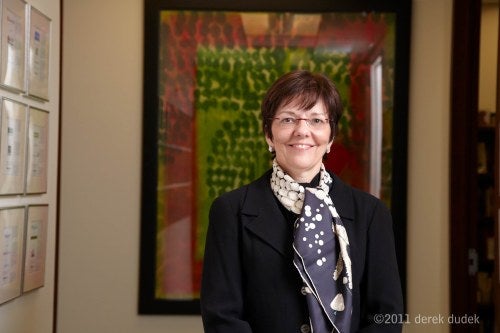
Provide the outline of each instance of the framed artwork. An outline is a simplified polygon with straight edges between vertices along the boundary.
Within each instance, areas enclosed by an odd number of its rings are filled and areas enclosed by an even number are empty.
[[[47,190],[47,168],[48,146],[49,124],[49,113],[46,111],[32,107],[29,107],[27,160],[26,177],[26,188],[25,192],[28,194],[41,193],[45,193]]]
[[[1,47],[0,64],[0,84],[6,88],[21,92],[25,92],[25,61],[26,39],[26,10],[27,6],[25,2],[21,0],[3,0],[1,3],[1,36],[0,43]]]
[[[5,195],[20,194],[24,193],[25,173],[26,144],[27,114],[27,105],[21,103],[7,98],[3,98],[1,104],[0,148],[0,195]]]
[[[392,209],[402,278],[405,282],[407,104],[410,25],[410,1],[281,1],[232,2],[223,0],[210,1],[146,0],[144,105],[140,291],[139,312],[143,314],[199,314],[199,292],[209,208],[213,200],[221,194],[256,179],[271,167],[271,158],[261,129],[260,103],[266,91],[279,76],[293,69],[304,69],[325,74],[334,81],[342,96],[344,113],[333,148],[333,156],[325,160],[325,166],[350,184],[380,197]]]
[[[21,295],[22,272],[23,266],[23,252],[25,207],[13,207],[11,208],[4,208],[0,209],[0,244],[1,254],[0,277],[0,303],[3,303]]]
[[[49,100],[49,78],[50,46],[51,20],[46,16],[34,7],[30,6],[29,25],[29,31],[27,69],[27,94],[29,96],[43,100]]]
[[[24,293],[43,286],[45,281],[45,266],[47,235],[48,213],[48,205],[30,205],[27,209],[26,234],[24,261],[23,288]]]

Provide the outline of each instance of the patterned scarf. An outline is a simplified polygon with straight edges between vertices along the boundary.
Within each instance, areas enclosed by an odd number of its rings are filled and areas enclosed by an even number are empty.
[[[332,179],[321,165],[319,185],[315,188],[303,187],[282,170],[275,160],[273,164],[273,171],[271,179],[271,186],[275,195],[285,208],[299,215],[294,225],[294,263],[304,283],[303,292],[306,296],[310,320],[311,332],[318,333],[336,332],[343,333],[349,332],[352,312],[352,273],[349,242],[346,230],[329,195]]]

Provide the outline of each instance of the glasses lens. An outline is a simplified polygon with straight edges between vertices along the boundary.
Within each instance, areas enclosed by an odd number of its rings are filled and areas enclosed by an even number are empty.
[[[312,128],[317,128],[317,129],[325,127],[328,123],[328,119],[318,118],[312,118],[310,119],[306,118],[284,117],[280,117],[278,118],[273,118],[277,120],[278,120],[279,125],[283,127],[295,127],[301,120],[305,121],[308,126]]]

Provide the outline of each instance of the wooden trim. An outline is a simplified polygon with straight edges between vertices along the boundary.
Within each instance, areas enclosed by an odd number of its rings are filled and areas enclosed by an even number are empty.
[[[499,252],[500,247],[499,230],[500,197],[500,174],[499,170],[500,166],[500,156],[499,152],[500,148],[500,120],[498,116],[500,109],[500,24],[498,28],[497,51],[497,71],[496,111],[496,117],[495,146],[494,169],[495,185],[494,189],[496,198],[494,207],[496,208],[493,214],[494,218],[495,258],[495,266],[492,285],[494,290],[493,293],[495,308],[495,316],[494,330],[498,332],[500,329],[500,307],[497,302],[500,298],[500,274],[499,270],[500,260]]]
[[[481,2],[477,0],[454,0],[453,19],[451,93],[451,115],[450,120],[451,134],[450,206],[450,312],[457,315],[476,313],[475,278],[468,275],[468,249],[476,246],[475,230],[470,224],[477,220],[476,214],[477,210],[477,162],[477,118],[478,96],[479,55]],[[451,332],[468,332],[468,325],[456,325],[451,327]]]

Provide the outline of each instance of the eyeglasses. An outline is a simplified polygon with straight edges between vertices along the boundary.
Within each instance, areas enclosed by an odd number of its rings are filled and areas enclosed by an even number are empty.
[[[287,128],[293,128],[298,124],[300,120],[304,120],[309,127],[315,129],[322,129],[329,125],[330,120],[327,118],[317,118],[319,117],[311,118],[297,118],[289,116],[285,117],[281,117],[269,118],[273,120],[278,120],[278,123],[280,127]]]

